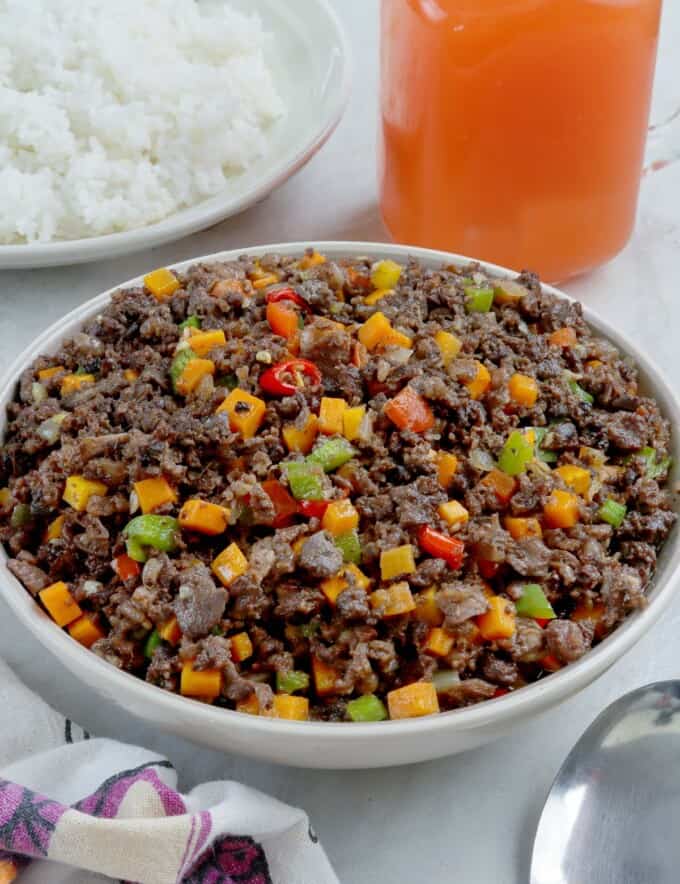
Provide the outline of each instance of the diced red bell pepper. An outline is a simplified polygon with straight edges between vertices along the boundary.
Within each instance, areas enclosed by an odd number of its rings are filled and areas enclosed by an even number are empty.
[[[265,392],[275,396],[292,396],[304,384],[304,378],[307,378],[312,386],[320,386],[322,379],[321,373],[313,362],[303,359],[292,359],[277,364],[266,371],[260,376],[260,385]]]
[[[509,690],[506,688],[497,687],[493,695],[493,698],[496,698],[501,697],[508,694]]]
[[[124,581],[139,576],[140,572],[140,567],[138,563],[125,553],[116,557],[115,562],[115,570],[119,578]]]
[[[299,331],[298,313],[294,308],[284,303],[268,303],[266,310],[266,318],[274,334],[290,340],[296,337]]]
[[[277,528],[285,527],[291,524],[293,520],[293,516],[297,514],[298,510],[297,501],[291,496],[283,485],[277,480],[268,480],[262,483],[262,487],[269,497],[273,504],[276,512],[275,518],[272,523],[272,527]]]
[[[501,566],[499,563],[484,559],[480,559],[477,564],[480,575],[485,579],[488,580],[494,579],[497,575]]]
[[[418,533],[418,541],[421,548],[435,557],[440,558],[447,562],[452,569],[456,570],[462,566],[465,547],[464,541],[435,530],[429,526],[422,526]]]
[[[542,628],[545,628],[548,623],[551,622],[551,618],[534,618],[535,622]]]
[[[308,313],[312,312],[311,308],[307,301],[290,287],[286,287],[268,293],[266,298],[267,304],[279,303],[286,301],[294,303]]]
[[[400,429],[407,429],[417,432],[423,432],[431,428],[434,424],[434,416],[430,407],[426,400],[411,387],[407,386],[385,405],[384,411],[388,418]]]
[[[298,503],[298,510],[300,514],[310,518],[323,518],[330,501],[320,500],[300,500]]]

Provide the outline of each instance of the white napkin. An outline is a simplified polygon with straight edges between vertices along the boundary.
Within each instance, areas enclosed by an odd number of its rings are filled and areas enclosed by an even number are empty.
[[[339,884],[304,812],[235,782],[208,782],[181,796],[176,790],[177,775],[168,761],[144,749],[105,739],[91,739],[76,725],[60,716],[26,688],[0,659],[0,708],[3,718],[0,730],[0,884],[8,884],[19,874],[20,884],[97,884],[111,879],[146,884],[297,884]]]

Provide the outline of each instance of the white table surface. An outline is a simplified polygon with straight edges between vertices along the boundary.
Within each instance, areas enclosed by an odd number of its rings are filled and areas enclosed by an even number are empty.
[[[35,691],[92,732],[142,744],[166,754],[179,770],[183,789],[207,779],[234,778],[306,808],[344,884],[375,884],[379,882],[444,881],[519,884],[527,881],[533,835],[542,804],[555,773],[573,743],[598,712],[621,693],[647,682],[680,675],[677,654],[680,614],[680,598],[666,616],[628,656],[582,694],[492,746],[460,756],[409,767],[366,772],[316,772],[275,767],[201,749],[140,724],[116,708],[103,707],[97,696],[78,682],[35,642],[0,600],[0,653]],[[358,239],[383,241],[387,238],[376,206],[375,151],[377,76],[377,0],[333,0],[348,29],[355,52],[355,89],[346,117],[327,147],[297,176],[260,205],[209,230],[175,243],[130,257],[70,268],[0,273],[0,371],[34,336],[78,303],[124,279],[160,265],[223,249],[286,240]],[[672,380],[680,381],[677,332],[680,327],[680,166],[655,173],[645,181],[636,233],[626,251],[608,266],[565,287],[651,351]],[[671,47],[680,45],[680,3],[669,0],[666,11],[654,112],[667,113],[680,101],[680,62]]]

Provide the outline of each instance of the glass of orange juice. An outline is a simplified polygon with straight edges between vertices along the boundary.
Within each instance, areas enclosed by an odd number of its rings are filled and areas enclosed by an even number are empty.
[[[633,229],[644,154],[662,0],[382,0],[380,186],[383,218],[394,239],[412,244],[449,250],[519,269],[532,268],[548,281],[559,281],[604,263],[624,247]]]

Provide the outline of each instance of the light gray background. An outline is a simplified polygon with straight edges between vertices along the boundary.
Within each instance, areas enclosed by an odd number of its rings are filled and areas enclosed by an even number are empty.
[[[183,789],[207,779],[235,778],[307,809],[344,884],[376,884],[384,882],[446,881],[518,884],[527,880],[533,834],[544,799],[556,770],[575,740],[603,706],[627,690],[650,681],[680,675],[680,598],[661,622],[623,661],[581,695],[494,745],[462,756],[410,767],[369,772],[314,772],[269,766],[205,750],[154,731],[103,703],[36,643],[0,600],[0,653],[35,691],[92,732],[146,745],[167,755],[179,770]],[[287,240],[357,239],[386,240],[376,205],[375,150],[378,57],[377,0],[335,0],[335,5],[348,30],[355,55],[355,90],[345,118],[331,142],[301,173],[264,202],[240,216],[180,242],[126,258],[69,268],[0,273],[0,370],[42,330],[75,305],[122,280],[164,264],[223,249]],[[677,358],[680,321],[680,164],[654,174],[645,181],[637,230],[627,250],[610,265],[566,287],[650,351],[673,381],[680,380]],[[676,58],[680,38],[680,3],[669,0],[666,10],[654,114],[665,115],[680,103],[680,64]]]

